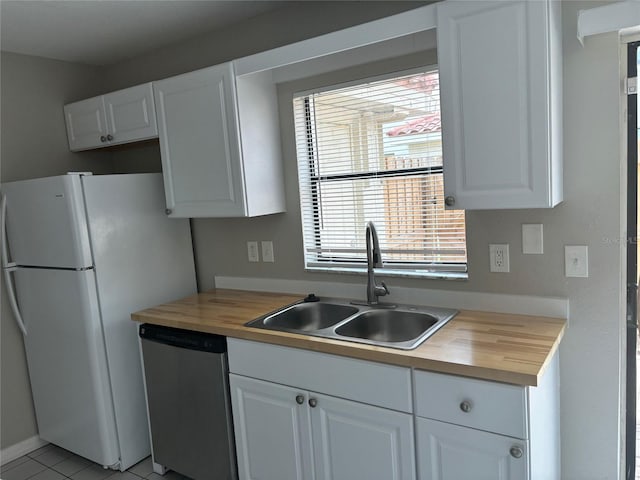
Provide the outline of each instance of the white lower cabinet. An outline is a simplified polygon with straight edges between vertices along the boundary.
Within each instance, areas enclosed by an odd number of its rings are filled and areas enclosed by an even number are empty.
[[[418,370],[299,349],[229,338],[228,347],[231,395],[240,480],[477,480],[560,480],[560,471],[558,354],[554,356],[537,386],[522,386]]]
[[[417,418],[416,422],[418,453],[418,467],[420,480],[523,480],[528,478],[528,444],[522,440],[438,421],[421,418]]]
[[[423,371],[414,371],[416,430],[416,443],[419,480],[560,480],[559,395],[558,360],[557,354],[549,364],[538,386],[521,386]]]
[[[235,431],[239,478],[250,480],[305,480],[312,477],[308,473],[312,471],[310,413],[304,398],[300,401],[302,393],[298,390],[280,385],[231,374],[230,381],[234,426]]]
[[[343,480],[356,479],[379,480],[407,480],[415,478],[413,427],[413,415],[398,412],[360,403],[322,395],[311,394],[310,400],[316,400],[316,405],[311,411],[314,460],[317,480]]]
[[[415,480],[413,429],[412,415],[232,374],[230,380],[239,474],[240,480],[348,480],[361,478],[369,480]]]

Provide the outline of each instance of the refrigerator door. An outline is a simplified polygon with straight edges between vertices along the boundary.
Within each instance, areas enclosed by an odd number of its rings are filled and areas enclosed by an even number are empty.
[[[123,468],[130,466],[150,454],[147,415],[136,323],[131,320],[130,313],[196,293],[195,273],[189,224],[187,219],[171,219],[166,217],[162,174],[149,174],[87,176],[82,179],[97,282],[118,434]]]
[[[77,271],[29,268],[19,268],[15,274],[15,278],[18,300],[26,325],[28,333],[24,340],[40,438],[105,466],[117,464],[119,455],[104,344],[99,312],[94,270]]]
[[[76,174],[21,181],[2,184],[2,190],[7,196],[7,231],[11,253],[11,260],[18,265],[61,268],[86,268],[93,265],[85,215],[80,175]]]

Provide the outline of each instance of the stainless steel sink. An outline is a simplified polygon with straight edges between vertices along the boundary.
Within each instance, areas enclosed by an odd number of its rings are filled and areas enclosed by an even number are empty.
[[[432,335],[456,315],[456,310],[422,306],[362,305],[352,303],[348,300],[328,298],[317,302],[302,302],[249,322],[247,326],[329,338],[408,350],[415,348]]]
[[[355,306],[320,302],[303,303],[296,304],[269,316],[263,320],[263,324],[268,328],[303,331],[309,331],[320,330],[336,324],[358,312],[358,310]]]
[[[417,338],[439,321],[429,314],[394,310],[370,310],[362,313],[334,330],[339,335],[384,342],[403,342]]]

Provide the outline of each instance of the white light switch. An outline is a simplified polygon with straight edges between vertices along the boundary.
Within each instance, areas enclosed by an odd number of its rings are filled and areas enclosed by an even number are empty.
[[[543,224],[522,224],[522,244],[523,254],[543,254]]]
[[[588,277],[588,246],[565,246],[565,277]]]

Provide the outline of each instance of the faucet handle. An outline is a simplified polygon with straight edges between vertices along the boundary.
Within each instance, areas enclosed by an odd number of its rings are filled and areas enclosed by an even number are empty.
[[[381,285],[384,290],[384,293],[381,295],[386,295],[390,293],[390,292],[387,286],[384,281],[381,281]]]

